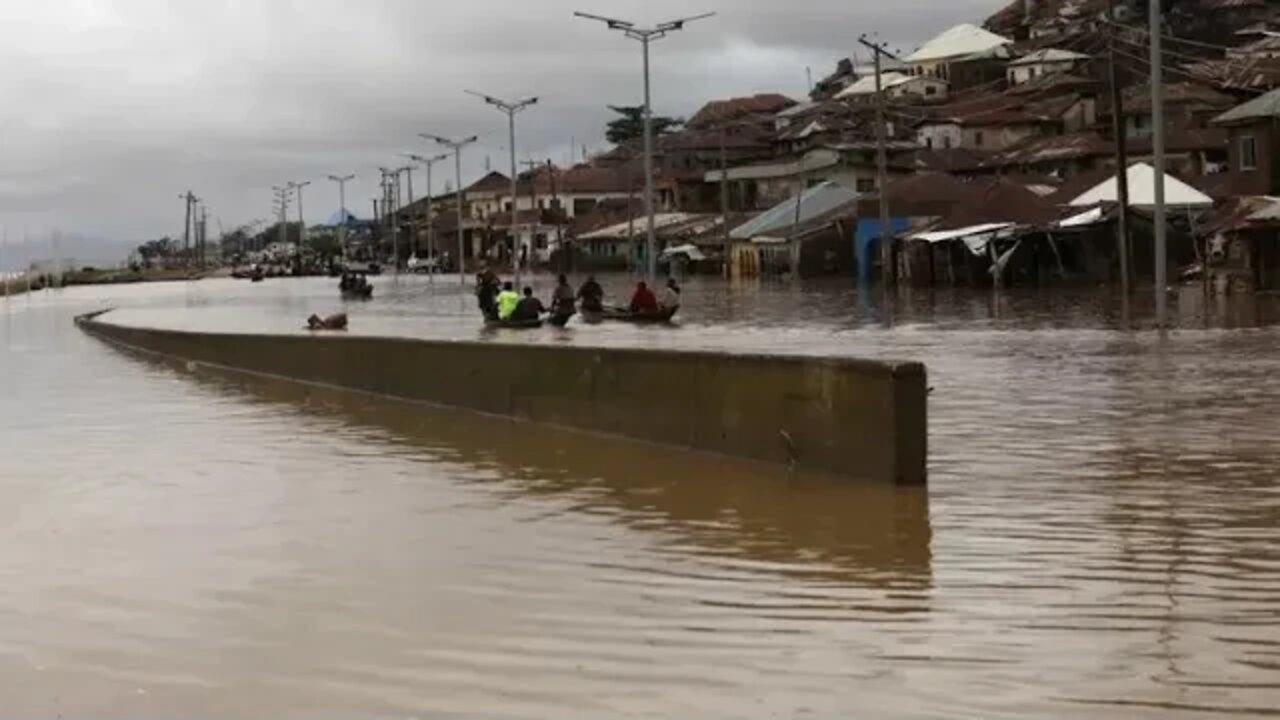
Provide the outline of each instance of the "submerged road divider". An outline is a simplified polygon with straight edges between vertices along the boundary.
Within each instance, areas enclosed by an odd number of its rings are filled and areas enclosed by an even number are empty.
[[[524,421],[767,462],[804,471],[922,486],[927,480],[927,377],[923,364],[839,358],[568,346],[551,346],[336,335],[310,336],[209,333],[129,327],[106,322],[103,311],[77,317],[76,324],[87,333],[117,346],[199,364],[494,415]]]

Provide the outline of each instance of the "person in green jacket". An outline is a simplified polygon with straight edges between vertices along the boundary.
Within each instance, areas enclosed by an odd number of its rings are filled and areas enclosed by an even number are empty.
[[[510,282],[505,282],[497,298],[498,310],[498,316],[500,320],[508,320],[515,311],[520,301],[520,295],[514,291],[514,285]]]

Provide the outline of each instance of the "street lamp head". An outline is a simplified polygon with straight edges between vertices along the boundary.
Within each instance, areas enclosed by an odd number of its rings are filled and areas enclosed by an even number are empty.
[[[592,14],[578,11],[576,11],[572,14],[580,18],[598,21],[605,23],[608,28],[614,30],[628,30],[634,28],[634,23],[626,21]]]
[[[714,11],[693,16],[678,19],[657,25],[656,29],[661,32],[667,32],[671,31],[682,30],[686,24],[699,20],[709,18],[715,16]]]

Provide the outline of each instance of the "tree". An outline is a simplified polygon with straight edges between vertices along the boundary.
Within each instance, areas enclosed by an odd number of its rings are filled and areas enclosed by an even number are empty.
[[[615,106],[609,105],[609,109],[621,116],[607,123],[606,140],[616,145],[643,138],[643,106]],[[684,123],[682,119],[665,116],[654,116],[652,120],[653,130],[655,136],[671,133],[678,129]]]
[[[135,250],[145,266],[150,267],[157,261],[164,261],[174,256],[178,251],[177,245],[169,236],[144,242]]]

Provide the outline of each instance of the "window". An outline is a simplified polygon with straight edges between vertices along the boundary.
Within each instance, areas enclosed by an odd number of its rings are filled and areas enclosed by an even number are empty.
[[[943,139],[944,143],[944,149],[952,149],[952,140],[950,135],[945,135]]]
[[[928,84],[925,88],[925,96],[931,96],[936,95],[937,91],[937,87]]]
[[[1254,135],[1241,136],[1239,141],[1240,163],[1240,170],[1253,170],[1257,168],[1256,142]]]
[[[933,149],[933,141],[932,137],[926,137],[925,140],[926,147],[929,149]]]
[[[977,147],[982,147],[984,143],[984,135],[983,131],[975,131],[974,136],[974,142]]]
[[[876,181],[871,178],[858,178],[856,181],[856,191],[860,193],[868,193],[875,192],[876,188]]]
[[[504,212],[511,212],[512,207],[512,203],[510,201],[506,201],[508,202],[505,202],[503,208]]]

